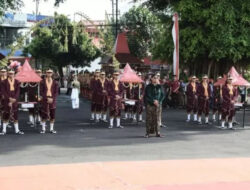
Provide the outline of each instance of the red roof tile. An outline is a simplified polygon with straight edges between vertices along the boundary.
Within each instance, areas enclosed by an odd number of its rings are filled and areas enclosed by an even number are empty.
[[[130,54],[130,50],[129,49],[127,40],[126,33],[121,33],[119,34],[118,34],[114,48],[114,50],[115,54],[122,53]]]

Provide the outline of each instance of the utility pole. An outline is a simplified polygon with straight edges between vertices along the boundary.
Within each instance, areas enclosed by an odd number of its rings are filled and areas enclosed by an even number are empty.
[[[118,33],[119,22],[118,18],[120,13],[119,12],[118,0],[111,0],[112,4],[112,22],[114,23],[115,27],[116,28],[112,27],[114,28],[112,29],[115,34],[115,37],[117,37]]]
[[[39,13],[39,6],[40,0],[35,0],[36,4],[36,12],[35,10],[36,21],[37,23],[37,17]]]
[[[115,9],[114,4],[115,6],[114,0],[110,0],[112,1],[112,21],[116,20],[114,19],[115,15],[114,7]]]
[[[39,22],[37,21],[37,17],[39,13],[39,6],[40,0],[35,0],[36,5],[35,16],[35,23]],[[39,60],[35,59],[35,68],[38,69],[38,61]]]
[[[118,0],[116,0],[116,34],[115,32],[117,38],[118,32],[118,16],[119,12],[118,7]]]

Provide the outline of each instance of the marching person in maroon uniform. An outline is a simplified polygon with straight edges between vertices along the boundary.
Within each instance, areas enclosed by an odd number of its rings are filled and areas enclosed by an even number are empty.
[[[91,100],[91,119],[89,120],[93,120],[92,121],[96,119],[97,123],[99,121],[100,110],[98,110],[98,103],[99,99],[98,92],[99,89],[97,88],[97,84],[99,80],[99,78],[100,70],[96,70],[94,74],[94,76],[91,80],[90,83],[90,87],[92,95]]]
[[[193,113],[194,117],[193,120],[196,121],[197,121],[198,102],[197,91],[198,85],[196,83],[196,76],[193,76],[191,79],[190,83],[187,85],[187,89],[186,93],[187,97],[187,107],[186,105],[187,113],[187,122],[190,122],[191,117],[191,113]]]
[[[124,91],[125,91],[124,95],[124,99],[133,99],[133,83],[128,83],[124,84]],[[133,117],[132,113],[133,111],[133,106],[131,105],[125,105],[125,115],[123,119],[125,120],[128,119],[132,119]]]
[[[108,94],[110,98],[109,111],[110,109],[110,124],[109,128],[113,128],[114,117],[115,119],[116,117],[117,127],[118,128],[123,128],[123,126],[121,126],[120,121],[122,107],[123,89],[123,84],[118,80],[119,74],[120,73],[115,71],[113,74],[113,80],[109,83],[108,90]]]
[[[174,108],[178,107],[179,105],[179,93],[180,83],[177,76],[173,75],[175,76],[173,76],[174,78],[171,84],[171,95]]]
[[[97,82],[96,86],[98,97],[97,106],[98,110],[97,110],[99,115],[98,116],[97,118],[99,118],[98,120],[99,122],[99,119],[106,123],[109,121],[107,121],[107,117],[108,99],[108,86],[109,82],[106,78],[105,76],[106,76],[105,72],[102,72],[101,71],[99,80]]]
[[[205,124],[209,124],[209,105],[210,89],[208,83],[208,76],[206,75],[204,75],[202,79],[202,81],[199,85],[197,90],[198,100],[198,123],[201,124],[202,124],[201,117],[204,112],[205,116]]]
[[[138,85],[137,83],[135,87],[134,85],[133,92],[133,97],[136,101],[136,105],[133,108],[133,112],[134,114],[133,119],[135,122],[136,118],[137,113],[139,118],[138,121],[141,122],[143,121],[142,117],[143,109],[143,104],[144,100],[143,102],[144,94],[144,83],[139,83]],[[141,77],[141,73],[138,73],[138,76]]]
[[[3,68],[2,68],[0,72],[0,128],[2,125],[2,117],[3,109],[4,101],[3,94],[1,90],[1,86],[3,81],[7,78],[7,70]]]
[[[222,119],[221,128],[225,128],[225,121],[227,116],[228,118],[228,123],[229,129],[233,129],[233,125],[232,120],[234,116],[235,112],[235,110],[234,106],[235,100],[237,96],[237,91],[232,84],[232,82],[233,78],[230,76],[228,76],[226,84],[222,87]]]
[[[42,100],[41,101],[41,109],[42,125],[42,129],[40,133],[43,134],[46,132],[46,121],[49,120],[50,122],[50,133],[55,134],[56,132],[54,129],[55,116],[56,106],[56,100],[58,93],[58,83],[52,78],[53,72],[50,68],[46,71],[46,75],[45,79],[41,81],[40,86],[40,92]]]
[[[15,72],[11,70],[8,73],[8,78],[2,82],[1,89],[1,90],[3,94],[4,101],[3,108],[3,129],[1,134],[3,135],[7,133],[6,132],[7,126],[10,121],[14,123],[15,133],[20,135],[24,134],[23,132],[19,130],[18,119],[18,100],[20,92],[20,83],[14,77]]]
[[[216,113],[218,113],[219,119],[220,121],[222,117],[221,112],[222,95],[222,85],[218,86],[215,86],[214,88],[214,92],[213,107],[213,121],[216,122]],[[218,76],[217,81],[221,79],[223,77],[219,77]]]

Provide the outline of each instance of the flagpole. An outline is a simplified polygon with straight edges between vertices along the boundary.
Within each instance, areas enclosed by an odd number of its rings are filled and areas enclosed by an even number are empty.
[[[172,34],[174,45],[173,62],[173,73],[179,80],[179,30],[178,17],[178,13],[174,13],[173,18],[173,22],[174,22],[172,30]]]

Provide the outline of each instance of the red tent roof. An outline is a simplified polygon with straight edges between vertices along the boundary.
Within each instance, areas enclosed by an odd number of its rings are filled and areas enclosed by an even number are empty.
[[[125,64],[127,65],[125,66],[123,74],[121,76],[120,80],[121,82],[136,83],[142,83],[143,81],[136,73],[136,72],[132,70],[129,64]]]
[[[130,50],[129,49],[127,40],[126,33],[119,33],[117,37],[116,42],[114,48],[114,53],[116,54],[120,53],[125,54],[123,53],[127,54],[130,54]]]
[[[40,82],[42,80],[40,76],[36,74],[36,73],[31,67],[28,61],[29,60],[25,60],[25,62],[23,66],[22,67],[21,71],[17,73],[16,77],[15,77],[18,81],[23,82]]]
[[[250,83],[243,78],[236,70],[235,67],[232,67],[228,73],[228,75],[232,76],[233,78],[232,84],[236,86],[250,86]],[[224,76],[223,78],[217,81],[214,85],[217,86],[225,84],[226,80],[227,80],[227,76]]]

